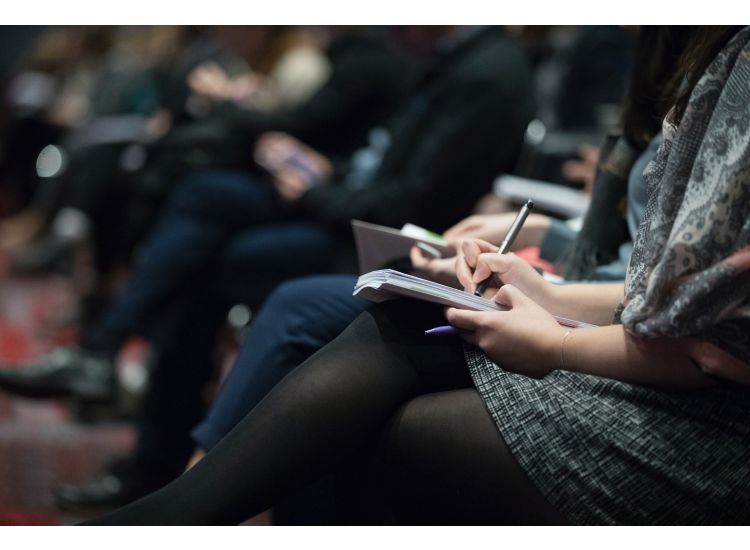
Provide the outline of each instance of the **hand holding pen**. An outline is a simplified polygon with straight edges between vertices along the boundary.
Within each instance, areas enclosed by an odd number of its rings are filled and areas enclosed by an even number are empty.
[[[518,235],[527,217],[534,206],[533,201],[527,199],[527,202],[523,205],[516,218],[510,227],[505,239],[501,243],[497,252],[499,254],[504,254],[510,250],[510,248]],[[490,276],[478,285],[474,292],[475,296],[482,296],[489,285],[491,277]]]
[[[456,267],[456,273],[460,281],[468,291],[474,283],[480,282],[473,294],[481,297],[487,289],[492,280],[492,269],[487,266],[480,266],[479,257],[483,254],[495,249],[488,243],[477,240],[469,240],[464,242],[463,247],[460,252]],[[521,209],[509,228],[507,233],[496,252],[500,256],[508,251],[518,235],[527,217],[534,205],[532,201],[528,200]],[[459,331],[449,326],[442,326],[426,331],[425,335],[440,335],[455,334]],[[483,280],[476,281],[476,277],[483,271],[487,272],[483,276]],[[519,271],[524,271],[526,266],[531,267],[524,263]]]
[[[520,312],[511,311],[516,305],[523,305],[526,311],[534,310],[543,317],[551,317],[562,327],[573,328],[592,327],[589,324],[559,316],[551,316],[549,312],[559,310],[559,299],[558,286],[547,281],[531,264],[514,254],[496,254],[496,247],[485,241],[470,239],[463,242],[457,262],[457,274],[466,291],[470,291],[476,282],[480,282],[493,273],[502,285],[493,289],[494,294],[490,299],[507,310],[501,313],[502,318],[508,315],[517,319]],[[471,318],[495,318],[495,312],[489,311],[482,312],[449,308],[446,314],[455,318],[464,318],[464,323],[459,328],[447,325],[425,331],[425,336],[441,336],[455,334],[465,334],[468,340],[474,338]],[[532,322],[534,330],[543,327]]]

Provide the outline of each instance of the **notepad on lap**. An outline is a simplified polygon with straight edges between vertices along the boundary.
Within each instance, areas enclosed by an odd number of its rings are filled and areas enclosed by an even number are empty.
[[[374,302],[380,302],[399,297],[407,297],[440,304],[447,306],[478,311],[500,311],[508,309],[485,298],[476,296],[470,293],[414,276],[390,269],[383,269],[370,272],[360,276],[355,286],[353,294]],[[590,328],[596,326],[590,324],[556,316],[556,319],[561,325],[574,328]]]

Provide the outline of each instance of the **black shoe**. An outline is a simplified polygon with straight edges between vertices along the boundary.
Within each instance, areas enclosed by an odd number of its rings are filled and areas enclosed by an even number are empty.
[[[48,236],[31,243],[25,247],[14,250],[9,254],[9,263],[10,269],[13,273],[30,275],[49,272],[66,273],[70,271],[75,244],[53,236]]]
[[[112,361],[101,355],[75,347],[60,348],[43,357],[33,365],[12,369],[0,370],[0,389],[22,396],[32,398],[47,398],[76,397],[85,401],[98,402],[114,399],[116,385],[115,370]]]
[[[59,509],[65,511],[77,511],[121,507],[159,489],[174,479],[174,475],[169,476],[150,472],[138,467],[131,461],[126,460],[115,463],[104,476],[80,485],[64,485],[55,490],[55,499]]]

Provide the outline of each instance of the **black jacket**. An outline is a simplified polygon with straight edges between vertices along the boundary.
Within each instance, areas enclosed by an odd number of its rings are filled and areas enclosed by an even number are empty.
[[[289,133],[326,155],[347,157],[356,149],[366,144],[367,132],[371,127],[384,124],[413,89],[417,71],[416,63],[394,47],[379,29],[366,32],[349,32],[336,37],[327,51],[331,65],[331,75],[318,91],[301,105],[291,109],[267,113],[241,109],[230,103],[223,104],[217,111],[217,116],[232,128],[236,140],[249,150],[257,137],[265,131],[279,131]]]
[[[430,68],[423,77],[412,96],[397,112],[390,125],[391,142],[372,185],[357,189],[344,185],[341,181],[308,191],[299,202],[299,207],[312,217],[343,232],[349,232],[349,220],[355,218],[392,226],[413,222],[441,232],[468,214],[479,197],[491,189],[491,180],[500,173],[511,171],[514,167],[526,127],[534,112],[531,69],[521,49],[500,29],[489,27],[480,31],[447,53],[436,55]]]

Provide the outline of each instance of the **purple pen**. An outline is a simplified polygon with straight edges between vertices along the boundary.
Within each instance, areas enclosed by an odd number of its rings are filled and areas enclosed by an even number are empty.
[[[434,336],[451,335],[464,333],[467,332],[450,325],[446,325],[433,328],[425,331],[425,336]]]

